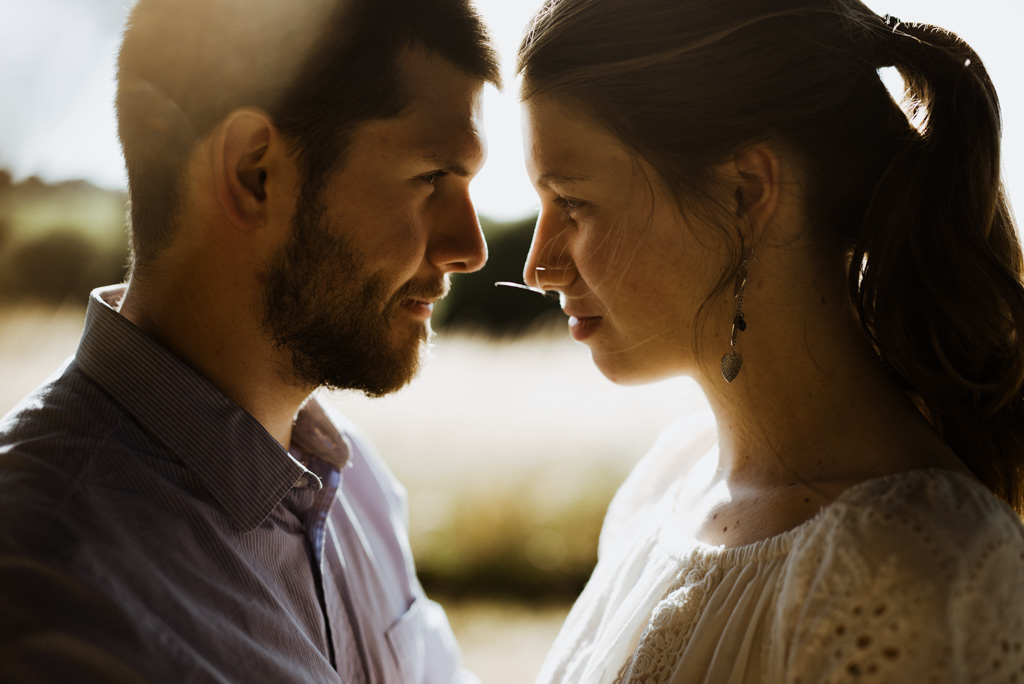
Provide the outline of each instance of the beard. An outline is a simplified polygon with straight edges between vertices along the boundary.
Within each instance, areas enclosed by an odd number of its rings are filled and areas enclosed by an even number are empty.
[[[381,273],[365,273],[363,259],[342,230],[328,222],[321,201],[303,195],[298,201],[292,223],[292,231],[284,251],[273,260],[266,272],[263,297],[265,311],[263,326],[291,366],[282,372],[305,387],[356,390],[374,398],[396,391],[408,383],[419,369],[420,350],[431,335],[429,322],[399,330],[394,321],[403,303],[411,299],[433,299],[444,295],[445,283],[407,283],[389,298]]]

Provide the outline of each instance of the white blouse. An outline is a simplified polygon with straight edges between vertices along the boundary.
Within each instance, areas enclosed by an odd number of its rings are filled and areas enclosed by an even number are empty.
[[[672,527],[672,508],[681,483],[693,462],[717,446],[705,420],[701,429],[686,424],[666,433],[631,473],[610,506],[601,535],[597,568],[570,614],[542,668],[538,683],[768,683],[806,684],[830,682],[1024,682],[1024,527],[1016,514],[971,477],[943,470],[914,471],[867,481],[850,488],[808,522],[778,536],[737,548],[712,547],[686,537]]]

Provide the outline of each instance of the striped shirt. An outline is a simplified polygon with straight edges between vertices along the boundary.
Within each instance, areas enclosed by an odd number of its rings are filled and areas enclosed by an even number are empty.
[[[416,577],[408,544],[404,490],[350,424],[312,399],[296,418],[291,451],[283,449],[256,420],[115,311],[123,285],[93,291],[79,349],[61,370],[0,421],[0,681],[235,682],[426,682],[476,681],[458,668],[459,652],[443,610],[425,597]]]

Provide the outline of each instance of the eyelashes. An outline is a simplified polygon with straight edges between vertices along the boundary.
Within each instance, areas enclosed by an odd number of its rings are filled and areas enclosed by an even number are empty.
[[[554,204],[560,208],[562,213],[562,218],[565,222],[574,220],[573,213],[579,211],[589,204],[585,201],[563,196],[558,196],[553,200]]]
[[[585,201],[575,199],[562,196],[558,196],[554,201],[555,204],[566,210],[570,211],[578,209],[585,205]]]
[[[445,171],[438,170],[427,174],[423,176],[420,176],[420,179],[426,182],[431,185],[435,185],[437,181],[449,175],[449,172]]]

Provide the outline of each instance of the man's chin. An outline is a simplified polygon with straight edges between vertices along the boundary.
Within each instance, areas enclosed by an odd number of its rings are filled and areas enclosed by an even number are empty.
[[[436,336],[427,320],[413,336],[402,341],[390,350],[390,372],[385,373],[393,381],[389,384],[382,383],[382,391],[375,393],[374,396],[382,396],[392,393],[401,389],[414,379],[422,367],[432,356],[432,340]]]
[[[430,339],[434,336],[428,325],[422,328],[420,333],[386,349],[379,347],[365,350],[359,363],[352,363],[352,358],[338,359],[328,368],[324,368],[319,385],[332,390],[357,391],[371,397],[382,397],[402,389],[416,376],[423,362],[430,357]]]

